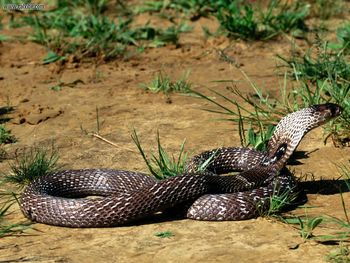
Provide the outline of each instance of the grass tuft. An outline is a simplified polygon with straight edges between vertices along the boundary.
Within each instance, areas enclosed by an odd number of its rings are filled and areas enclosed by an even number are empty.
[[[144,90],[149,91],[155,93],[162,92],[166,95],[170,95],[168,94],[172,92],[179,93],[190,93],[191,89],[191,83],[187,81],[189,75],[189,71],[180,78],[180,79],[176,81],[172,81],[170,77],[167,75],[163,75],[165,74],[161,71],[156,74],[156,75],[154,79],[148,84],[142,84],[140,85]]]
[[[179,153],[177,158],[173,155],[171,156],[166,152],[162,146],[160,141],[159,132],[157,134],[157,142],[158,150],[157,155],[152,153],[151,154],[151,158],[147,157],[141,145],[140,141],[136,132],[134,129],[131,136],[133,140],[145,162],[151,174],[158,179],[165,179],[174,176],[182,174],[185,170],[186,166],[186,162],[188,158],[188,153],[184,151],[185,141],[181,144]]]
[[[346,4],[344,0],[310,0],[308,1],[311,5],[313,15],[318,17],[323,20],[328,19],[335,16],[339,16],[338,17],[346,12]]]
[[[250,128],[246,131],[245,132],[243,121],[240,125],[240,132],[239,132],[241,144],[244,148],[250,146],[254,148],[259,151],[266,151],[268,142],[271,138],[274,132],[275,128],[276,127],[270,124],[266,128],[261,124],[263,123],[259,123],[258,131],[254,131],[254,129],[251,125]]]
[[[11,166],[11,173],[4,176],[4,181],[14,184],[20,187],[23,187],[36,178],[57,171],[59,168],[57,162],[59,158],[57,150],[53,146],[50,148],[34,148],[26,149],[21,153],[16,155],[15,162],[9,166]]]
[[[177,158],[173,155],[168,154],[161,144],[159,134],[157,131],[157,147],[158,149],[157,154],[152,153],[150,158],[147,157],[136,132],[134,129],[131,136],[140,153],[146,164],[151,174],[158,179],[164,179],[175,176],[180,175],[186,172],[188,159],[188,152],[184,151],[185,145],[185,139],[180,146],[180,149]],[[217,152],[215,151],[208,159],[204,160],[196,167],[194,172],[201,173],[205,171],[209,164],[213,161],[215,156]]]
[[[343,51],[341,51],[334,53],[330,47],[330,43],[319,41],[315,47],[310,49],[304,54],[293,52],[290,58],[285,58],[278,56],[287,66],[289,70],[289,75],[293,78],[297,80],[306,80],[315,83],[318,81],[323,81],[329,78],[341,80],[342,79],[350,79],[350,65],[345,57]]]
[[[308,30],[305,21],[309,13],[309,5],[300,2],[296,2],[290,5],[287,1],[274,0],[269,1],[266,9],[260,7],[254,8],[253,5],[248,2],[240,1],[223,1],[218,7],[217,17],[223,29],[227,32],[229,36],[238,37],[245,39],[265,40],[273,38],[282,33],[291,33],[298,36],[303,32]]]
[[[11,236],[21,234],[27,229],[30,228],[31,224],[30,222],[26,222],[12,223],[7,221],[5,217],[6,217],[10,214],[9,210],[10,208],[14,203],[14,202],[10,200],[6,200],[1,204],[0,211],[0,238],[8,236]]]
[[[58,159],[58,152],[53,146],[50,148],[36,148],[24,149],[22,153],[17,153],[15,161],[11,166],[11,170],[10,174],[4,174],[2,177],[2,181],[0,181],[0,185],[6,183],[10,183],[22,188],[36,178],[57,171],[58,169],[57,163]],[[23,222],[11,223],[5,219],[11,214],[9,211],[13,204],[17,202],[16,194],[0,189],[0,237],[15,235],[22,233],[31,226],[32,222]]]
[[[15,143],[17,140],[15,136],[11,134],[11,133],[4,125],[0,124],[0,144],[2,144]]]
[[[339,44],[334,48],[337,48],[344,52],[345,54],[349,54],[350,52],[350,23],[347,23],[342,26],[338,28],[336,33]]]
[[[322,216],[310,217],[306,216],[304,217],[296,217],[292,218],[284,219],[285,222],[289,224],[298,224],[299,226],[299,233],[301,237],[305,240],[310,239],[315,237],[314,233],[312,232],[326,219]]]
[[[158,232],[154,235],[157,237],[164,238],[169,238],[174,236],[174,234],[170,231],[163,231],[162,232]]]
[[[282,193],[274,194],[270,197],[269,204],[269,209],[266,213],[266,216],[275,216],[281,213],[284,208],[288,206],[291,206],[293,203],[297,198],[299,193],[296,192],[296,193],[291,190],[287,190],[283,192]]]
[[[332,250],[326,257],[327,262],[338,263],[350,263],[350,250],[349,246],[345,245],[344,242],[340,242],[340,243],[337,249]]]
[[[206,17],[213,13],[215,10],[214,1],[202,0],[170,0],[166,1],[160,0],[153,1],[149,1],[138,7],[137,8],[136,13],[151,12],[161,12],[164,17],[166,15],[171,18],[175,16],[169,12],[165,11],[172,10],[176,11],[176,15],[180,15],[184,16],[188,18],[192,21],[196,20],[203,16]]]

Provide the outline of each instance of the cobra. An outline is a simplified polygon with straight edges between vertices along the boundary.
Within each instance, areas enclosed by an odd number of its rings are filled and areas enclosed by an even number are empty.
[[[28,218],[34,221],[46,224],[69,227],[108,227],[128,224],[168,208],[182,206],[189,206],[186,214],[187,218],[202,220],[241,220],[257,217],[261,211],[268,209],[270,196],[285,193],[291,194],[297,192],[297,184],[292,175],[284,171],[286,162],[294,151],[305,134],[312,129],[340,115],[342,110],[339,105],[328,103],[329,104],[316,105],[291,113],[281,119],[268,143],[268,150],[264,153],[251,148],[237,147],[220,148],[204,152],[192,158],[187,165],[186,172],[181,175],[158,181],[153,177],[143,173],[120,170],[98,169],[65,170],[39,177],[31,182],[24,190],[19,201],[22,212]],[[212,156],[212,160],[203,172],[197,172],[199,165]],[[236,175],[226,176],[221,175],[233,171],[240,172]],[[96,198],[86,198],[89,196],[99,196]]]

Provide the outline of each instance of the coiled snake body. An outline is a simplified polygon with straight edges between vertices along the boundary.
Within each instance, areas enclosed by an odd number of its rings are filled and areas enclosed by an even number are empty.
[[[292,193],[296,191],[296,183],[291,175],[280,171],[284,168],[286,162],[297,146],[304,135],[312,129],[341,114],[341,108],[334,104],[324,104],[309,107],[287,115],[278,124],[265,152],[261,152],[248,148],[221,148],[201,153],[190,160],[185,174],[159,181],[145,174],[135,172],[118,170],[100,169],[65,170],[40,177],[29,184],[22,193],[20,200],[20,207],[25,216],[34,221],[54,225],[72,227],[98,227],[117,226],[125,224],[171,207],[187,203],[191,204],[186,217],[201,220],[241,220],[256,217],[261,211],[268,208],[268,201],[272,194],[279,194],[285,192]],[[196,172],[200,164],[213,155],[213,159],[204,172]],[[226,172],[239,171],[239,175],[229,176],[219,176]],[[101,196],[93,199],[84,197],[94,195]]]

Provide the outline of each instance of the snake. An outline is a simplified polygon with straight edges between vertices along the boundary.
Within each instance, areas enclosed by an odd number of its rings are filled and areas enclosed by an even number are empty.
[[[63,170],[37,177],[26,186],[19,199],[19,203],[22,213],[29,219],[35,222],[64,227],[110,227],[128,225],[160,212],[177,207],[185,207],[185,217],[190,219],[211,221],[244,220],[257,217],[269,208],[269,200],[273,195],[292,194],[298,193],[298,183],[292,174],[285,172],[287,161],[293,153],[306,133],[315,128],[340,115],[343,109],[336,104],[327,103],[307,107],[288,114],[279,121],[267,145],[267,150],[261,151],[248,147],[223,147],[203,152],[191,158],[182,174],[161,180],[144,173],[123,170],[105,169],[87,169]],[[209,160],[203,169],[203,163]]]

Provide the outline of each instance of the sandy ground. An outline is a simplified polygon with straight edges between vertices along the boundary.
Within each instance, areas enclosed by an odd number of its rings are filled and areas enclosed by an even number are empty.
[[[160,69],[177,79],[186,71],[190,71],[190,79],[195,89],[213,96],[206,88],[210,87],[231,96],[226,89],[227,84],[212,82],[218,80],[233,80],[238,88],[246,95],[252,91],[239,70],[244,71],[257,85],[273,96],[277,96],[284,77],[276,75],[277,54],[288,54],[291,45],[287,38],[282,38],[277,41],[265,43],[230,42],[222,37],[206,40],[202,37],[201,24],[216,28],[216,21],[204,18],[196,22],[193,32],[182,36],[179,49],[172,46],[147,50],[143,53],[127,60],[118,60],[96,67],[91,64],[83,63],[79,65],[70,64],[59,74],[57,65],[42,65],[41,60],[46,54],[45,48],[32,43],[4,42],[0,44],[0,105],[5,105],[9,102],[15,109],[7,126],[18,139],[17,143],[4,147],[10,156],[18,149],[29,146],[49,144],[53,140],[59,149],[60,161],[66,168],[92,168],[103,167],[148,172],[130,136],[133,128],[137,130],[141,141],[147,151],[156,149],[156,134],[158,129],[164,147],[170,152],[176,153],[185,137],[187,149],[195,154],[205,150],[222,146],[236,146],[240,144],[236,126],[230,122],[216,121],[217,116],[201,109],[213,107],[207,102],[191,96],[171,95],[171,104],[164,95],[147,93],[140,88],[140,83],[149,82]],[[35,230],[26,231],[28,235],[3,238],[0,243],[0,262],[322,262],[327,254],[336,247],[311,241],[304,243],[295,227],[265,218],[239,222],[199,222],[185,219],[169,220],[163,222],[151,221],[141,225],[100,229],[73,229],[34,224]],[[302,164],[290,167],[297,176],[312,174],[317,178],[338,178],[337,164],[346,163],[349,158],[350,148],[336,148],[330,143],[323,145],[322,129],[318,128],[307,135],[297,150],[309,153],[307,157],[299,160]],[[344,218],[339,192],[326,195],[313,193],[308,195],[310,205],[317,208],[308,210],[308,214],[327,214]],[[83,133],[81,127],[88,131],[96,131],[96,107],[98,107],[101,124],[100,134],[119,146],[115,147]],[[227,52],[240,66],[240,70],[220,59],[216,50],[230,46]],[[49,89],[60,81],[66,83],[77,81],[80,82],[72,87],[64,86],[59,92]],[[156,232],[171,231],[175,236],[167,238],[156,237]],[[15,206],[13,220],[25,219]],[[0,164],[0,170],[8,171],[8,161]],[[20,29],[16,31],[3,30],[3,34],[20,34]],[[343,194],[350,212],[349,193]],[[295,213],[305,214],[303,208]],[[327,232],[333,229],[319,229]],[[300,41],[300,46],[307,45]]]

